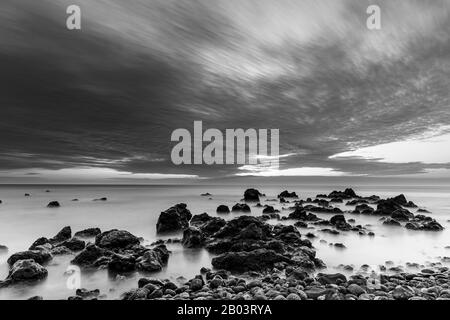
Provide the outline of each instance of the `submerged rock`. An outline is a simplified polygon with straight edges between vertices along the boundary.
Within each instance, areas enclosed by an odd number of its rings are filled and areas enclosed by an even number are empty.
[[[85,249],[80,252],[71,262],[73,264],[85,268],[93,268],[97,267],[102,264],[109,262],[101,261],[100,260],[105,257],[112,256],[113,253],[111,251],[103,249],[93,244],[88,244]]]
[[[228,206],[224,205],[219,205],[217,208],[216,212],[219,213],[230,213],[230,210]]]
[[[255,189],[247,189],[244,193],[244,200],[250,202],[258,202],[260,201],[259,197],[263,195],[257,190]]]

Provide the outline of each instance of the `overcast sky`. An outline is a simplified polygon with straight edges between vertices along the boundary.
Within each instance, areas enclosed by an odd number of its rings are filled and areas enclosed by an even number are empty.
[[[88,179],[100,182],[113,179],[198,178],[256,175],[389,176],[450,176],[450,0],[391,1],[337,0],[177,0],[0,0],[0,179],[4,182],[72,181]],[[172,131],[178,128],[192,129],[194,120],[202,120],[204,128],[280,128],[280,154],[284,155],[279,173],[265,172],[251,166],[174,166],[170,159]],[[66,30],[66,7],[71,4],[80,5],[82,12],[82,31]],[[371,3],[381,6],[382,30],[373,31],[366,29],[366,9]]]

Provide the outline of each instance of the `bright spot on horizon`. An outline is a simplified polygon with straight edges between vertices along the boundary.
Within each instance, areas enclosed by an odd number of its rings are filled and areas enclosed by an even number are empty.
[[[250,165],[246,165],[238,168],[240,170],[248,172],[237,173],[236,176],[251,176],[270,177],[285,176],[283,177],[292,176],[346,176],[351,175],[344,172],[338,171],[332,168],[312,167],[306,167],[283,169],[277,169]]]

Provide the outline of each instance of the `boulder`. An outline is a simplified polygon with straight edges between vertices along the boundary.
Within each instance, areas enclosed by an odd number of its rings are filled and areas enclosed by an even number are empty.
[[[140,240],[135,236],[127,231],[114,229],[109,231],[104,232],[96,236],[95,240],[95,244],[99,247],[113,250],[117,249],[121,249],[134,246],[140,244]]]
[[[179,231],[184,229],[188,227],[190,220],[192,216],[191,212],[187,208],[187,204],[180,203],[168,209],[161,213],[158,219],[156,227],[158,233],[164,232],[168,232]]]
[[[108,264],[108,270],[114,272],[120,273],[125,272],[131,272],[135,270],[136,268],[136,259],[132,255],[114,254]]]
[[[80,252],[71,262],[73,264],[85,268],[93,268],[98,266],[97,262],[101,259],[105,257],[110,257],[113,253],[108,250],[106,250],[97,246],[93,244],[88,244],[85,249]]]
[[[391,214],[391,218],[392,218],[398,221],[409,221],[409,220],[414,218],[414,214],[405,209],[401,208],[396,210]]]
[[[236,203],[238,204],[236,204],[232,207],[232,211],[238,212],[236,211],[247,212],[251,212],[251,211],[250,207],[246,204]]]
[[[49,244],[47,245],[53,246],[50,244],[50,240],[44,237],[40,237],[42,238],[38,238],[30,247],[29,250],[36,250],[37,248],[38,247]]]
[[[202,247],[204,244],[205,239],[201,231],[197,228],[193,227],[188,227],[190,228],[185,229],[183,233],[183,235],[182,242],[183,246],[190,248]]]
[[[217,208],[216,212],[219,213],[230,213],[230,210],[228,206],[224,205],[219,205]]]
[[[8,252],[8,250],[9,250],[7,246],[3,245],[0,245],[0,254],[4,254]]]
[[[294,192],[289,192],[286,190],[282,192],[278,195],[278,198],[298,198],[298,195]]]
[[[71,238],[73,239],[67,240],[58,245],[58,247],[61,246],[63,246],[67,248],[72,251],[80,251],[84,249],[85,247],[85,241],[80,240],[76,238]]]
[[[400,222],[397,221],[397,220],[390,218],[386,218],[388,219],[384,220],[383,224],[386,225],[397,226],[401,226]]]
[[[51,244],[55,244],[60,243],[66,240],[69,240],[72,236],[71,228],[70,226],[66,226],[57,233],[53,238],[49,239],[49,241]]]
[[[48,203],[47,207],[50,208],[56,208],[60,207],[60,203],[57,201],[52,201]]]
[[[41,265],[32,259],[26,259],[24,260],[19,260],[14,263],[11,268],[8,275],[7,280],[11,281],[12,283],[23,282],[37,281],[46,278],[48,274],[47,270]]]
[[[214,268],[240,272],[251,271],[261,271],[273,268],[276,263],[283,262],[287,263],[292,262],[287,258],[271,250],[263,249],[259,249],[249,252],[229,252],[213,258],[211,263]]]
[[[102,231],[98,228],[89,228],[77,232],[73,235],[76,237],[83,238],[89,238],[94,237],[100,234],[101,232]]]
[[[151,272],[160,271],[167,263],[169,256],[169,252],[165,245],[160,245],[155,248],[144,252],[144,254],[137,259],[136,264],[137,269],[142,271]]]
[[[17,261],[22,260],[33,260],[37,263],[41,264],[41,265],[46,263],[48,262],[53,258],[50,252],[46,250],[26,250],[28,251],[18,252],[10,256],[7,261],[10,266],[14,265]]]
[[[347,279],[344,274],[339,273],[331,274],[318,273],[316,277],[318,282],[319,282],[324,285],[331,284],[339,284],[337,285],[348,282],[347,281]]]
[[[247,189],[244,193],[244,200],[250,202],[258,202],[260,201],[259,197],[263,195],[257,190],[255,189]]]

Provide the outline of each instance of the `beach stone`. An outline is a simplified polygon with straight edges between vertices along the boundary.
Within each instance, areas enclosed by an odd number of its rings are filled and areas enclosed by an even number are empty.
[[[76,237],[85,238],[89,238],[97,236],[97,235],[101,234],[101,232],[100,228],[89,228],[77,232],[73,235]]]
[[[142,256],[137,259],[137,269],[143,271],[151,272],[160,271],[167,264],[170,254],[165,245],[160,245],[155,248],[144,252]]]
[[[302,300],[300,296],[294,293],[290,293],[286,298],[288,300]]]
[[[22,260],[32,260],[39,264],[44,264],[48,262],[53,258],[50,252],[46,250],[26,250],[28,251],[24,251],[15,253],[8,258],[7,262],[10,266],[14,265],[17,261]]]
[[[169,232],[182,230],[188,227],[189,221],[192,217],[191,212],[187,209],[187,205],[183,203],[180,203],[162,212],[161,213],[158,219],[156,227],[158,233],[165,232]]]
[[[193,278],[195,279],[192,279],[189,286],[190,290],[195,291],[201,290],[203,287],[203,280],[198,278]]]
[[[343,274],[339,273],[332,274],[328,274],[319,273],[316,277],[318,282],[319,282],[324,285],[329,284],[338,284],[347,282],[347,278]]]
[[[362,294],[366,293],[366,292],[362,287],[357,284],[353,284],[355,283],[351,284],[347,287],[347,291],[356,296],[360,296]]]
[[[104,232],[96,236],[95,243],[99,248],[115,249],[119,249],[128,247],[140,244],[140,240],[135,236],[127,231],[114,229],[109,231]]]
[[[66,247],[64,246],[59,246],[50,250],[50,253],[55,256],[56,255],[65,255],[72,254],[72,251]]]
[[[289,192],[286,190],[282,192],[276,197],[281,198],[298,198],[298,195],[294,192]]]
[[[27,259],[25,260],[19,260],[14,263],[11,268],[8,275],[7,279],[14,283],[21,282],[36,281],[41,280],[47,277],[48,273],[46,269],[38,263],[31,259]]]
[[[279,254],[274,251],[265,249],[259,249],[248,252],[230,252],[217,256],[212,259],[212,264],[215,268],[228,270],[233,271],[244,271],[255,270],[253,271],[263,270],[269,268],[273,268],[275,263],[280,262],[288,262],[289,260],[285,257]]]
[[[318,287],[312,287],[310,288],[309,288],[304,291],[308,298],[311,299],[316,299],[321,296],[325,295],[328,291],[327,289]]]
[[[396,220],[391,218],[387,218],[383,223],[383,225],[399,226],[401,226],[401,224]]]
[[[410,287],[398,285],[395,288],[392,292],[392,296],[397,300],[407,300],[412,297],[416,295],[415,294],[414,290]]]
[[[119,273],[124,272],[130,272],[135,270],[136,268],[136,258],[131,255],[114,254],[108,264],[108,270]]]

